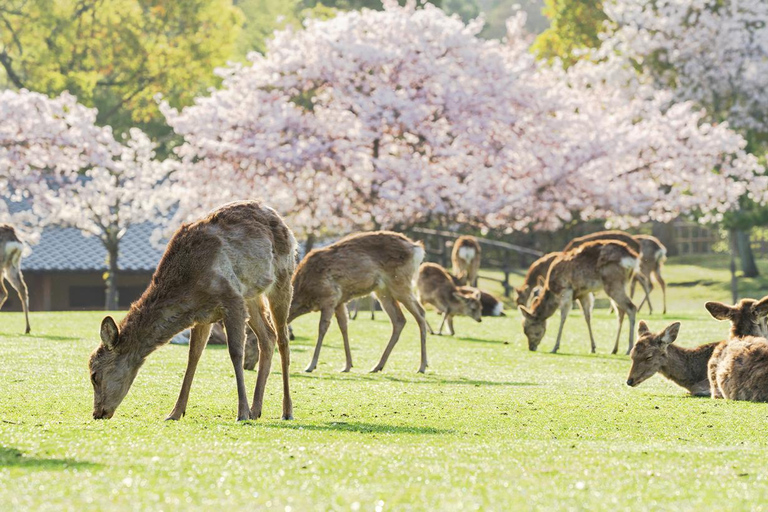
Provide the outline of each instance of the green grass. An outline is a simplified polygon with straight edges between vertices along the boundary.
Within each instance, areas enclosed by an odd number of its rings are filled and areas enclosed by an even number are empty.
[[[292,380],[295,421],[280,422],[280,374],[276,354],[261,420],[237,424],[234,374],[225,349],[209,347],[201,362],[184,420],[164,422],[177,397],[186,361],[186,347],[165,346],[150,357],[113,420],[91,420],[92,392],[86,369],[87,356],[97,342],[101,312],[32,314],[33,335],[24,337],[21,314],[0,313],[0,509],[189,509],[274,508],[282,510],[371,509],[499,510],[528,509],[758,509],[768,502],[768,405],[687,397],[682,389],[658,376],[633,389],[626,386],[629,358],[610,355],[616,319],[601,309],[594,320],[599,354],[589,356],[585,324],[578,310],[571,313],[559,356],[546,353],[555,341],[552,323],[538,354],[526,351],[518,312],[477,324],[468,319],[456,319],[457,337],[428,338],[430,369],[419,376],[415,322],[410,321],[383,374],[369,375],[389,335],[389,325],[382,314],[373,322],[364,314],[350,325],[355,368],[351,374],[336,373],[343,363],[342,341],[334,324],[329,332],[316,372],[302,374],[313,349],[317,315],[309,315],[293,324],[299,338],[292,344]],[[688,346],[724,338],[729,326],[711,320],[701,306],[704,299],[729,300],[728,271],[715,257],[669,263],[665,273],[669,281],[670,315],[643,316],[656,331],[675,319],[683,321],[680,342]],[[743,283],[756,296],[768,291],[763,279]],[[255,384],[255,372],[246,372],[249,389]],[[653,296],[660,310],[660,293]]]

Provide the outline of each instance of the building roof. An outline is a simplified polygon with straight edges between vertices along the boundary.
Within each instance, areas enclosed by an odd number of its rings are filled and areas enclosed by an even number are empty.
[[[22,260],[22,270],[27,271],[107,271],[107,252],[98,238],[85,236],[76,228],[52,227],[44,228],[39,244],[32,246],[32,253]],[[150,243],[150,237],[156,226],[150,222],[129,227],[120,242],[118,266],[121,271],[153,272],[159,262],[164,250]]]

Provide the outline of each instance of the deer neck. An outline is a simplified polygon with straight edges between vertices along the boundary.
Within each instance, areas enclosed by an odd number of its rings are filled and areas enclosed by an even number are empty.
[[[535,316],[541,319],[548,319],[556,312],[559,306],[559,300],[557,295],[550,288],[546,288],[543,292],[533,311]]]
[[[123,321],[121,328],[121,341],[125,340],[127,346],[124,350],[137,356],[142,360],[159,347],[167,343],[176,334],[193,324],[194,310],[184,304],[184,301],[176,301],[171,305],[161,306],[150,293],[133,306]]]
[[[659,371],[664,376],[682,387],[692,391],[695,386],[703,381],[707,380],[707,364],[717,344],[718,343],[710,343],[694,348],[688,348],[680,347],[670,344],[667,349],[667,354],[666,361]]]

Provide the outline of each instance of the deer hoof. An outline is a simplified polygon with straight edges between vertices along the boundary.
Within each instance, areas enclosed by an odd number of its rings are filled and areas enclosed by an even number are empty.
[[[288,421],[295,419],[294,418],[292,414],[283,414],[282,418],[280,419]]]
[[[371,369],[369,373],[375,373],[379,372],[384,368],[380,366],[377,366],[372,369]]]
[[[350,372],[350,371],[352,367],[350,366],[342,368],[339,372],[342,373],[346,373]]]
[[[304,369],[305,374],[306,373],[310,373],[313,372],[316,367],[312,365],[311,365]]]

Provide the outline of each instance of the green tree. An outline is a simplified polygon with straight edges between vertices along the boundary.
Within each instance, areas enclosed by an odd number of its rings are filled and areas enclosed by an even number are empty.
[[[550,61],[557,57],[561,58],[565,65],[570,66],[578,60],[573,54],[579,50],[600,47],[600,41],[598,36],[604,28],[603,23],[608,19],[602,8],[602,0],[545,0],[545,6],[543,12],[550,21],[550,27],[538,36],[533,44],[532,49],[539,57]]]
[[[240,11],[228,0],[4,0],[0,7],[0,63],[10,86],[56,95],[66,90],[77,96],[80,102],[99,109],[98,123],[111,125],[118,134],[137,124],[153,136],[164,134],[167,128],[153,97],[160,92],[174,107],[190,104],[195,97],[217,82],[212,69],[225,63],[233,54],[242,18]]]

